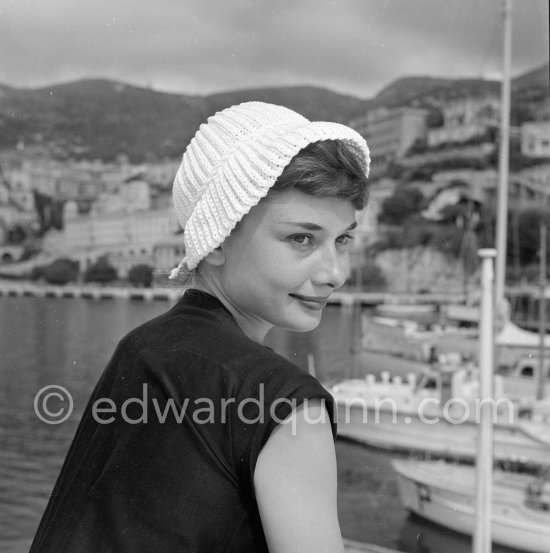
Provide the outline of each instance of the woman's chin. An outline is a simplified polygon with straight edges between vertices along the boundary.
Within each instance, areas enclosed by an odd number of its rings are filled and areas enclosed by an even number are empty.
[[[321,310],[317,313],[313,314],[306,317],[303,316],[294,318],[292,321],[287,323],[283,328],[290,331],[297,332],[306,332],[313,331],[320,324],[321,318]]]

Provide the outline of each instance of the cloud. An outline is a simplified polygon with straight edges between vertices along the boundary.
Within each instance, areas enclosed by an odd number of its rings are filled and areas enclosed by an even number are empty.
[[[153,84],[157,89],[199,94],[248,87],[306,84],[315,84],[364,97],[370,96],[394,79],[408,74],[425,74],[452,77],[498,75],[500,70],[502,7],[501,2],[482,0],[231,0],[221,2],[210,0],[53,0],[7,0],[0,9],[0,51],[11,53],[0,63],[0,82],[22,86],[39,86],[78,78],[102,76],[143,85]],[[548,58],[548,2],[543,0],[514,3],[514,67],[516,73],[540,64]]]

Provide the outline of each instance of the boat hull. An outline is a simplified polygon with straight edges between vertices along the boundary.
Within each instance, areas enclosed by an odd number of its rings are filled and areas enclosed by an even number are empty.
[[[365,406],[356,401],[350,402],[337,400],[338,418],[338,436],[387,450],[414,452],[455,459],[474,460],[478,449],[478,426],[474,421],[468,420],[458,424],[449,421],[459,418],[447,419],[443,413],[426,413],[421,416],[414,409],[409,412],[401,410],[383,409],[384,404],[382,399],[379,408],[373,405]],[[506,424],[496,423],[494,427],[494,456],[496,460],[518,463],[544,465],[550,464],[550,447],[524,430],[521,424]]]
[[[401,499],[405,508],[421,517],[461,533],[472,535],[474,531],[476,518],[475,471],[474,467],[450,466],[443,463],[425,462],[391,461],[399,476],[398,486]],[[548,511],[530,509],[524,505],[525,498],[524,491],[531,478],[525,475],[512,475],[508,473],[494,473],[491,527],[492,540],[496,543],[534,553],[547,553],[550,549],[550,515]]]

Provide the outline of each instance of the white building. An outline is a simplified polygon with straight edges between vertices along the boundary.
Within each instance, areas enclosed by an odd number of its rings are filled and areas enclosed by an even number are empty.
[[[43,159],[39,158],[22,162],[21,170],[25,172],[33,190],[50,197],[55,197],[57,188],[57,182],[61,175],[62,171],[62,167],[59,162],[49,159]]]
[[[535,158],[541,158],[550,157],[550,121],[525,122],[521,127],[521,153],[525,156]]]
[[[179,160],[170,160],[162,162],[144,164],[143,169],[143,178],[152,185],[156,186],[160,186],[171,189],[176,174],[182,160],[178,159]]]
[[[453,170],[441,171],[432,175],[432,181],[440,188],[449,184],[454,181],[461,181],[467,183],[472,194],[479,192],[482,194],[489,189],[494,189],[498,183],[498,174],[496,170],[492,169],[479,170],[469,169],[457,169]]]
[[[167,274],[180,263],[185,254],[185,249],[183,239],[183,234],[178,234],[156,243],[153,248],[153,263],[155,270],[162,274]]]
[[[148,183],[143,180],[134,180],[124,183],[121,189],[120,194],[129,211],[145,211],[149,210],[151,206],[150,187]]]
[[[101,176],[104,191],[108,193],[115,193],[119,191],[123,183],[135,176],[142,173],[143,169],[143,166],[135,166],[128,163],[122,163],[120,164],[113,164],[104,166]]]
[[[378,217],[381,211],[384,200],[393,195],[395,188],[395,181],[388,179],[381,179],[372,185],[369,191],[369,197],[367,207],[361,213],[358,219],[358,223],[357,234],[361,237],[359,241],[361,245],[365,245],[371,243],[377,239],[378,227]]]
[[[105,250],[131,246],[152,248],[154,244],[175,233],[179,227],[173,209],[164,210],[109,213],[98,215],[89,215],[73,218],[69,217],[65,222],[63,231],[57,232],[50,230],[44,240],[44,248],[50,251],[63,252],[69,254],[73,251],[81,251],[99,249]]]
[[[490,96],[481,98],[466,98],[450,102],[443,107],[443,126],[428,130],[428,146],[433,148],[442,144],[455,143],[461,143],[478,136],[482,135],[490,128],[495,126],[498,122],[498,118],[500,102],[497,97]]]
[[[372,158],[376,162],[382,162],[401,157],[407,152],[417,139],[422,139],[426,137],[427,127],[426,123],[427,111],[419,108],[401,107],[393,109],[381,108],[369,112],[364,116],[353,120],[348,124],[366,139],[370,149]]]
[[[0,223],[6,230],[17,226],[24,228],[35,228],[38,226],[36,213],[22,210],[10,203],[11,204],[0,204]]]
[[[32,212],[35,206],[34,195],[29,176],[22,165],[18,164],[3,168],[3,173],[6,184],[7,182],[9,193],[9,197],[18,207],[22,211]]]
[[[118,192],[101,194],[97,200],[93,205],[92,212],[97,215],[106,214],[110,213],[115,214],[125,212],[129,213],[139,211],[148,211],[151,206],[150,189],[149,184],[142,180],[133,180],[123,184],[120,188]]]
[[[524,169],[518,173],[518,175],[547,190],[550,195],[550,163],[544,163],[544,164],[531,167]]]

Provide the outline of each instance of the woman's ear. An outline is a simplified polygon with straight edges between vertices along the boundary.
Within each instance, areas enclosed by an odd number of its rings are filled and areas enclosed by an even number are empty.
[[[203,260],[213,266],[222,266],[225,262],[225,255],[222,246],[218,246],[218,247],[208,254]]]

